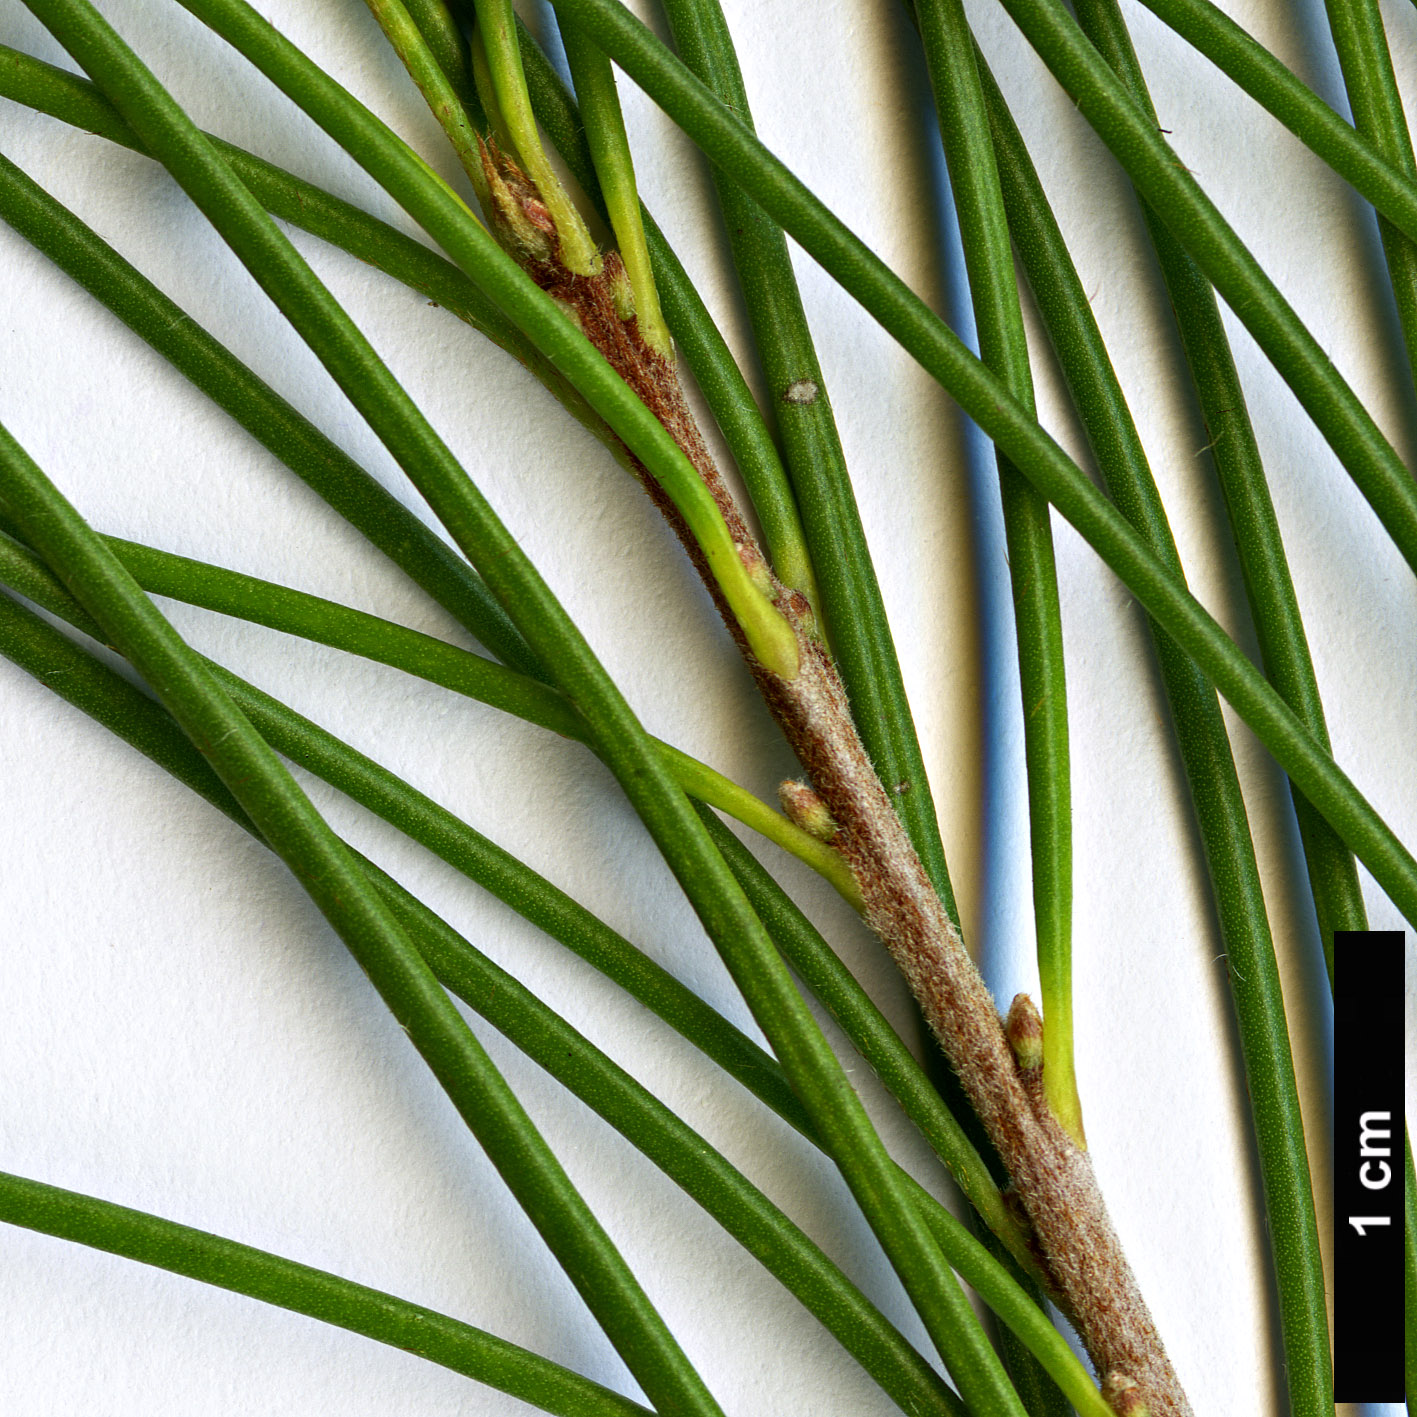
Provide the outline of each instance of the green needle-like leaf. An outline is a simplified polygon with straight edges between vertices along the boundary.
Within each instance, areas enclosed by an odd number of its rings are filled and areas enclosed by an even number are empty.
[[[756,511],[773,569],[784,584],[802,592],[815,608],[821,604],[795,498],[768,427],[718,327],[657,224],[641,204],[641,218],[662,308],[679,354],[694,376],[741,472]],[[574,100],[524,25],[519,27],[524,70],[537,119],[602,216],[609,220],[609,209],[599,187],[584,126]]]
[[[324,116],[374,171],[402,191],[423,224],[563,373],[576,370],[573,381],[617,433],[626,439],[675,502],[759,659],[791,679],[796,665],[796,643],[785,622],[748,575],[710,492],[665,430],[547,295],[538,289],[469,214],[463,202],[397,137],[249,9],[239,5],[202,6],[204,20],[215,21],[214,8],[248,46],[260,49],[268,66]],[[107,76],[105,92],[154,154],[160,157],[307,341],[475,563],[498,555],[486,538],[505,535],[486,526],[490,511],[463,471],[363,338],[251,196],[146,70],[118,63],[110,44],[78,41],[88,61]],[[56,0],[35,0],[35,7],[52,23],[65,26],[69,8]],[[505,578],[520,582],[526,563],[522,563]]]
[[[367,0],[372,13],[448,138],[485,212],[490,207],[490,186],[483,168],[475,118],[484,118],[479,104],[470,114],[461,94],[456,91],[444,66],[433,52],[409,10],[400,0]]]
[[[931,1235],[914,1210],[859,1101],[760,924],[628,707],[512,538],[356,330],[189,121],[84,0],[29,0],[144,140],[177,177],[316,351],[484,576],[539,657],[555,664],[559,682],[586,722],[597,748],[650,830],[733,975],[971,1406],[984,1416],[1019,1410],[991,1348]],[[343,142],[535,339],[558,367],[576,370],[576,384],[649,464],[664,463],[672,483],[682,470],[707,493],[667,434],[549,299],[459,214],[460,202],[398,139],[239,0],[192,0],[191,7]],[[773,664],[773,623],[785,624],[749,580],[748,589],[766,609],[761,615],[745,600],[745,634],[764,663]],[[696,527],[691,489],[671,490],[713,565],[712,524]]]
[[[0,156],[0,216],[97,298],[282,461],[506,663],[539,677],[545,676],[505,612],[472,568],[431,529],[76,217],[6,159]],[[369,239],[345,246],[369,260],[376,249],[415,260],[429,283],[411,282],[453,307],[468,310],[471,295],[476,325],[484,314],[502,319],[466,277],[424,247],[342,203],[234,149],[226,151],[246,184],[259,190],[270,209],[287,218],[297,212],[313,224],[323,210],[342,236],[352,231]],[[10,51],[0,54],[0,90],[85,126],[98,125],[114,141],[137,140],[86,82]]]
[[[599,270],[600,259],[595,244],[545,154],[530,101],[520,56],[515,17],[510,0],[474,0],[479,36],[486,53],[496,108],[515,146],[516,154],[552,215],[562,259],[570,270],[584,276]],[[490,111],[494,107],[490,98],[486,105]]]
[[[107,538],[107,544],[144,590],[229,615],[380,662],[577,741],[588,742],[586,726],[563,696],[542,682],[436,638],[355,609],[274,583],[116,538]],[[690,795],[738,819],[821,874],[855,909],[860,907],[860,891],[844,858],[729,778],[661,740],[652,740],[674,780]],[[0,511],[0,572],[17,588],[61,614],[63,610],[44,601],[43,587],[27,579],[37,571],[3,532],[17,530]]]
[[[1326,0],[1331,32],[1340,63],[1356,127],[1393,166],[1409,179],[1417,178],[1417,163],[1377,0]],[[1417,375],[1417,234],[1398,231],[1380,213],[1379,230],[1407,351],[1409,379]]]
[[[554,1013],[367,861],[365,868],[442,982],[599,1113],[710,1212],[823,1321],[906,1410],[962,1412],[957,1401],[879,1315],[797,1229],[697,1135]],[[255,827],[207,764],[158,705],[30,613],[0,596],[0,651],[184,781],[248,830]],[[438,850],[411,818],[437,816],[436,833],[446,839],[464,829],[388,773],[269,697],[218,668],[217,674],[276,747],[342,789]],[[1108,1417],[1108,1409],[1080,1364],[1040,1310],[987,1252],[915,1182],[898,1171],[900,1182],[951,1262],[1033,1351],[1088,1417]],[[724,1065],[812,1140],[818,1140],[796,1107],[782,1108],[766,1084],[777,1066],[767,1059],[761,1066]],[[43,578],[16,576],[20,588],[86,629],[87,616]],[[660,1015],[701,1048],[704,1031],[678,1010]],[[848,1027],[872,1008],[863,996],[840,1011]],[[773,884],[754,862],[755,897],[772,900]],[[811,965],[812,952],[831,953],[821,942],[792,950],[792,958]],[[825,993],[834,1009],[859,986],[840,984]],[[788,934],[812,933],[805,921]],[[391,813],[383,808],[392,797],[398,809]]]
[[[559,1417],[647,1417],[648,1409],[540,1356],[455,1319],[309,1266],[162,1218],[21,1177],[0,1173],[0,1221],[70,1240],[300,1313],[411,1353],[507,1393]]]
[[[555,888],[414,789],[226,671],[209,665],[217,679],[277,751],[319,776],[433,851],[596,967],[692,1042],[797,1129],[811,1136],[811,1124],[773,1061],[633,946]],[[107,542],[143,588],[377,659],[547,726],[573,732],[579,726],[555,692],[531,681],[519,686],[511,672],[429,638],[330,602],[116,539]],[[1026,1267],[1033,1259],[993,1180],[909,1051],[815,929],[737,839],[701,809],[709,831],[781,951],[915,1122],[982,1216]],[[102,633],[32,553],[0,534],[0,581],[90,635]]]
[[[620,1256],[433,975],[346,848],[340,843],[272,752],[96,535],[6,432],[0,428],[0,502],[117,647],[156,692],[337,931],[449,1096],[651,1400],[678,1402],[685,1411],[715,1417],[719,1411]]]
[[[1274,946],[1243,796],[1216,692],[1176,645],[1153,625],[1153,639],[1208,867],[1239,1029],[1267,1204],[1294,1408],[1313,1414],[1332,1403],[1322,1265],[1303,1127]],[[1155,482],[1083,288],[1030,160],[995,86],[987,87],[1010,216],[1019,254],[1100,469],[1120,510],[1180,579],[1182,566]],[[1214,368],[1229,347],[1208,343],[1195,326],[1215,312],[1210,286],[1171,285],[1178,319],[1189,322],[1186,341],[1210,352],[1205,368]],[[1234,422],[1243,418],[1243,397],[1235,383],[1230,394],[1238,403],[1224,413]],[[1257,486],[1244,494],[1252,502],[1263,495],[1263,472],[1250,469]],[[1186,279],[1162,254],[1168,279]],[[1097,8],[1082,0],[1078,8],[1086,23]],[[1168,253],[1194,271],[1174,241]]]
[[[586,730],[565,700],[553,689],[464,650],[352,608],[254,578],[110,537],[107,544],[144,590],[229,615],[380,662],[565,736],[582,740]],[[640,953],[610,932],[581,943],[594,918],[567,921],[560,907],[573,905],[554,890],[546,901],[526,881],[505,878],[514,863],[474,833],[475,840],[464,843],[456,865],[525,915],[529,899],[541,913],[527,916],[604,969],[614,956],[622,973],[613,976],[662,1017],[687,1006],[685,997],[661,1000],[668,981],[661,971],[646,978]],[[693,795],[766,831],[785,847],[817,861],[822,845],[720,774],[664,743],[657,744],[677,779]],[[0,578],[31,600],[91,634],[98,630],[85,617],[75,620],[72,602],[33,554],[0,533]],[[551,925],[556,919],[569,934],[564,938]],[[839,873],[840,862],[822,864]],[[792,1116],[802,1117],[794,1102]]]
[[[812,1140],[817,1135],[774,1061],[643,955],[560,892],[395,777],[226,671],[208,667],[275,749],[348,794],[479,882],[621,985]],[[248,617],[312,631],[321,642],[376,648],[381,635],[414,636],[415,632],[288,590],[115,540],[111,545],[159,591],[227,612],[244,608]],[[26,551],[0,537],[0,580],[91,634],[99,630]],[[464,662],[474,657],[418,635],[424,642],[424,675],[456,689],[477,681]],[[171,769],[176,758],[186,780],[221,805],[225,799],[201,787],[210,771],[184,747],[182,753],[169,746],[158,760]],[[534,681],[525,681],[525,703],[504,695],[509,712],[517,705],[555,722],[557,695]],[[43,667],[35,671],[69,696],[75,691],[74,670]],[[857,985],[844,1011],[860,1015],[872,1009]],[[481,1012],[483,1005],[440,969],[439,977]],[[564,1041],[546,1020],[537,1020],[529,1034]],[[518,678],[512,672],[479,660],[493,682]],[[521,987],[504,980],[490,988],[493,997],[505,1000]],[[697,1138],[689,1150],[688,1173],[705,1148]],[[128,686],[112,675],[111,693],[120,697]],[[348,619],[347,634],[331,633],[329,626]],[[1005,1286],[1005,1306],[1023,1304]],[[844,1322],[847,1330],[859,1325],[859,1315]],[[86,711],[94,712],[91,700],[77,700]],[[594,1106],[603,1086],[586,1099]],[[1027,1332],[1029,1319],[1014,1317]],[[551,1046],[553,1063],[561,1049]]]
[[[418,29],[427,48],[453,90],[460,104],[479,132],[486,134],[490,129],[490,122],[478,96],[470,65],[470,45],[444,0],[404,0],[406,10]]]
[[[802,1301],[906,1410],[962,1417],[963,1410],[931,1368],[804,1234],[704,1140],[566,1022],[367,860],[364,869],[440,981],[620,1132],[700,1204]],[[165,710],[88,653],[6,597],[0,596],[0,651],[190,786],[249,832],[256,827]],[[436,850],[455,838],[460,849],[448,854],[461,869],[468,865],[470,832],[397,779],[298,715],[224,671],[213,669],[274,747],[388,817]],[[723,1064],[798,1128],[811,1129],[775,1063],[694,996],[642,959],[629,972],[655,986],[644,996],[652,1008],[679,993],[693,1003],[661,1012],[674,1028]],[[571,902],[544,899],[558,893],[508,857],[495,872],[514,885],[509,902],[552,930],[569,925],[571,947],[601,927]],[[584,956],[601,969],[616,952],[602,941]],[[62,595],[58,608],[79,622],[88,618]],[[725,1050],[714,1046],[716,1036],[736,1035],[742,1046]],[[623,983],[623,970],[606,970]],[[618,953],[636,953],[622,941]]]
[[[1048,504],[1002,455],[999,472],[1008,563],[1015,613],[1029,807],[1033,894],[1043,1014],[1043,1086],[1052,1112],[1079,1145],[1086,1146],[1074,1064],[1071,971],[1072,881],[1072,833],[1067,701],[1060,604]],[[970,29],[960,0],[917,0],[916,8],[956,207],[982,362],[1001,378],[1023,407],[1034,412],[1033,383],[1008,227]]]
[[[1050,0],[1004,0],[1049,63],[1057,64],[1081,110],[1123,148],[1131,177],[1182,239],[1222,295],[1245,321],[1331,443],[1411,565],[1417,568],[1417,485],[1346,384],[1157,133],[1142,116],[1065,12]],[[557,0],[557,7],[587,29],[716,162],[734,169],[736,178],[859,299],[871,287],[883,298],[873,312],[959,398],[962,405],[1031,479],[1033,475],[994,428],[1015,418],[1007,403],[989,417],[983,386],[965,398],[958,378],[946,379],[935,366],[943,351],[927,356],[925,349],[942,341],[937,322],[807,191],[689,77],[655,39],[615,0]]]
[[[1214,292],[1185,250],[1145,202],[1142,210],[1167,288],[1209,438],[1210,450],[1229,518],[1264,666],[1276,689],[1325,750],[1329,740],[1315,674],[1260,453]],[[1291,787],[1328,974],[1332,985],[1334,930],[1366,929],[1366,914],[1353,855],[1303,796]],[[1076,13],[1092,38],[1144,111],[1156,118],[1147,87],[1119,9],[1105,0],[1085,0]]]
[[[1209,0],[1141,0],[1148,8],[1203,54],[1299,138],[1407,236],[1417,239],[1417,182],[1398,165],[1384,158],[1380,149],[1340,117],[1269,52]]]
[[[674,355],[668,331],[664,323],[646,241],[630,149],[611,65],[598,49],[572,28],[563,32],[563,42],[581,110],[586,116],[586,135],[612,227],[634,295],[638,329],[653,349],[668,360]]]
[[[1417,483],[1318,344],[1160,134],[1058,0],[1002,0],[1007,10],[1135,184],[1260,345],[1340,459],[1411,567],[1417,573]]]

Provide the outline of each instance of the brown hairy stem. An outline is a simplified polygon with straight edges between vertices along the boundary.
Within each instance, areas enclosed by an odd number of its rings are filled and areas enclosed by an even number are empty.
[[[497,210],[489,214],[500,237],[541,287],[551,293],[674,437],[713,495],[747,569],[770,579],[775,603],[797,635],[800,670],[790,681],[758,663],[673,502],[631,454],[627,460],[681,538],[811,783],[783,785],[782,804],[790,817],[840,851],[861,886],[866,920],[895,959],[1010,1175],[1010,1197],[1025,1214],[1054,1298],[1077,1329],[1103,1379],[1103,1393],[1120,1417],[1189,1417],[1190,1411],[1108,1217],[1087,1153],[1072,1140],[1047,1107],[1042,1088],[1041,1021],[1029,1000],[1015,1000],[1007,1025],[937,896],[857,734],[844,689],[804,596],[778,583],[713,461],[683,395],[675,368],[640,337],[619,257],[608,254],[602,270],[587,277],[571,273],[558,261],[554,225],[527,177],[490,144],[483,154]]]
[[[1014,1193],[1029,1219],[1060,1304],[1077,1328],[1100,1373],[1113,1381],[1117,1411],[1137,1412],[1139,1401],[1155,1417],[1185,1417],[1190,1411],[1107,1214],[1087,1153],[1075,1144],[1049,1110],[1043,1095],[1041,1065],[1030,1059],[1022,1069],[985,984],[938,899],[857,736],[838,675],[819,642],[800,638],[803,669],[790,684],[755,667],[757,679],[837,829],[831,843],[845,856],[862,888],[866,920],[890,951],[1008,1170]]]

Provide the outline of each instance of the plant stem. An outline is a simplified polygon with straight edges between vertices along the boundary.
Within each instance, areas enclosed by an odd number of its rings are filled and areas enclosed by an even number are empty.
[[[933,1238],[913,1211],[856,1095],[738,887],[619,694],[553,597],[467,477],[332,300],[171,101],[79,0],[32,0],[153,150],[158,153],[309,342],[429,500],[538,653],[555,663],[559,680],[687,894],[802,1097],[843,1175],[969,1401],[984,1413],[1017,1411],[1017,1402]],[[687,472],[701,495],[708,491],[665,431],[550,300],[458,213],[456,200],[393,134],[239,0],[191,0],[190,8],[294,97],[415,214],[423,226],[488,290],[563,370],[575,369],[577,385],[636,450],[663,461],[671,479]],[[785,623],[750,578],[735,549],[733,561],[770,617],[761,630]],[[775,660],[768,642],[751,645],[769,673]],[[801,665],[782,666],[793,684]]]
[[[855,1099],[768,943],[745,918],[740,932],[712,932],[749,997],[769,1015],[761,1020],[770,1038],[778,1032],[794,1059],[783,1057],[805,1097],[815,1101],[814,1119],[825,1136],[833,1139],[832,1152],[963,1388],[991,1410],[1012,1410],[1017,1404],[955,1283],[941,1265],[934,1242],[908,1208]],[[205,3],[193,7],[256,61],[359,153],[361,161],[388,176],[391,160],[403,154],[392,138],[242,5]],[[474,251],[478,233],[446,219],[422,170],[404,165],[395,184],[407,202],[417,192],[420,213],[450,251]],[[209,202],[208,210],[240,252],[262,250],[263,261],[251,263],[279,300],[284,293],[281,282],[264,265],[284,262],[291,276],[308,285],[308,273],[290,268],[283,248],[248,240],[265,229],[231,222],[224,207]],[[497,282],[498,293],[534,324],[543,347],[578,350],[563,324],[542,322],[538,305],[523,298],[517,283]],[[435,505],[455,535],[469,533],[466,484],[457,484],[464,507],[436,498]],[[494,571],[505,571],[515,546],[501,536],[500,559],[473,556],[495,587]],[[198,192],[203,188],[193,179],[217,176],[208,163],[189,163],[185,154],[176,166]],[[641,780],[617,773],[653,830],[656,816],[647,809]],[[657,837],[671,863],[694,838],[691,832],[683,838]],[[498,275],[498,262],[480,251],[472,264],[484,281]],[[536,649],[535,621],[524,614],[519,621]],[[388,422],[365,400],[364,409],[377,429]],[[604,740],[598,744],[613,765],[617,757]],[[693,877],[680,876],[694,897]],[[316,347],[329,347],[329,335],[323,333]],[[795,687],[796,674],[778,680]],[[340,332],[339,341],[349,343],[349,331]]]
[[[801,592],[819,615],[820,598],[795,496],[766,423],[731,352],[684,269],[648,211],[641,204],[641,219],[664,314],[681,358],[694,376],[741,472],[762,530],[773,571],[785,586]],[[519,26],[523,62],[533,105],[539,122],[601,215],[609,220],[609,210],[599,186],[582,119],[570,94],[525,26]]]
[[[861,747],[830,663],[809,642],[802,645],[804,663],[811,665],[815,678],[807,680],[803,693],[763,675],[762,685],[812,781],[826,789],[825,803],[815,802],[829,822],[833,842],[863,880],[874,873],[877,896],[876,926],[882,926],[881,901],[898,881],[886,883],[882,867],[885,858],[911,863],[904,870],[919,871],[903,844],[895,843],[900,825]],[[692,14],[691,24],[704,20],[716,60],[733,68],[735,84],[742,90],[720,13],[715,8],[712,15]],[[789,393],[804,385],[811,390],[796,401],[805,406],[815,405],[821,393],[816,381],[800,380],[789,387]],[[806,357],[814,360],[803,322],[802,333]],[[786,255],[779,231],[776,245],[785,265]],[[753,261],[741,262],[745,272],[759,269]],[[942,917],[936,928],[950,932],[948,920]],[[728,212],[729,229],[738,229],[732,212]],[[909,881],[907,895],[924,882]],[[761,215],[753,213],[751,224],[762,225]],[[939,902],[932,900],[926,910],[937,911]],[[787,288],[796,292],[788,277]]]
[[[418,519],[63,206],[0,155],[0,215],[90,291],[303,478],[506,661],[544,677],[515,628],[474,572]],[[334,234],[358,254],[382,253],[387,242],[407,243],[397,253],[424,262],[420,284],[455,308],[472,309],[479,329],[491,325],[499,342],[521,354],[569,410],[623,459],[624,446],[565,379],[536,352],[461,272],[408,239],[350,207],[334,216],[361,219],[339,224]],[[859,909],[860,891],[838,854],[715,772],[665,744],[661,746],[679,782],[702,799],[740,817],[824,874]],[[107,136],[136,143],[136,138],[84,81],[12,53],[0,67],[13,94],[82,121],[104,124]],[[323,194],[233,149],[243,181],[283,217],[304,216],[306,226],[320,226],[308,213],[321,210]],[[542,724],[571,736],[585,737],[568,705],[559,713],[543,705]],[[529,713],[508,701],[512,681],[490,675],[504,693],[489,700],[510,712]],[[371,241],[352,240],[344,225],[355,225]],[[250,589],[233,591],[238,605]],[[288,619],[275,625],[295,633]],[[395,259],[394,272],[408,278]],[[323,205],[346,205],[325,197]]]
[[[490,291],[558,367],[574,369],[585,396],[620,436],[630,442],[682,516],[745,637],[763,662],[792,675],[796,651],[793,634],[740,557],[716,501],[672,438],[552,301],[533,285],[470,216],[460,198],[378,120],[277,36],[246,6],[226,9],[226,18],[254,44],[264,44],[266,59],[308,103],[318,104],[376,171],[399,174],[393,185],[407,187],[440,241]],[[144,72],[144,81],[114,72],[108,94],[150,149],[165,162],[307,341],[453,533],[455,539],[479,536],[473,525],[491,512],[454,459],[369,346],[245,189],[175,106],[163,106],[161,121],[144,106],[155,97],[155,82]],[[50,17],[60,0],[33,0]],[[92,52],[95,65],[103,63],[103,47]]]
[[[827,638],[866,754],[951,920],[959,923],[934,807],[895,650],[821,370],[781,228],[753,200],[751,194],[715,166],[712,174],[735,267],[740,281],[820,589]],[[751,130],[752,117],[732,41],[718,0],[664,0],[663,6],[685,65]]]
[[[787,962],[820,1001],[931,1145],[971,1204],[1021,1265],[1037,1274],[1037,1261],[988,1170],[912,1054],[821,935],[760,864],[727,828],[700,808],[701,818]]]
[[[0,1172],[0,1221],[90,1246],[320,1320],[411,1353],[514,1396],[558,1417],[650,1417],[646,1408],[547,1359],[452,1318],[326,1272],[230,1240],[99,1199]]]

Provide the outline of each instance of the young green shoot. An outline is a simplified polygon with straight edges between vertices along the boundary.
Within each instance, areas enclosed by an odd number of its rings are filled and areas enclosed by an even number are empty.
[[[483,164],[480,137],[461,97],[455,91],[442,66],[432,53],[420,29],[401,0],[367,0],[370,10],[449,140],[484,212],[491,208],[492,193]]]
[[[692,373],[739,468],[760,525],[772,569],[783,585],[804,595],[820,623],[823,614],[815,569],[808,549],[797,502],[770,429],[722,335],[683,266],[648,211],[641,204],[641,220],[662,310],[679,356]],[[610,221],[610,211],[600,187],[581,115],[574,99],[530,33],[519,23],[524,71],[538,121],[603,218]]]
[[[521,60],[512,0],[476,0],[477,22],[495,102],[486,104],[487,110],[498,112],[515,147],[515,156],[532,180],[551,216],[562,264],[575,275],[590,276],[598,274],[602,262],[594,241],[546,155],[531,106]]]
[[[639,332],[653,350],[665,360],[673,360],[673,345],[663,317],[646,241],[632,159],[612,67],[605,54],[572,27],[564,28],[562,37],[596,172],[618,246],[634,296],[634,306]]]

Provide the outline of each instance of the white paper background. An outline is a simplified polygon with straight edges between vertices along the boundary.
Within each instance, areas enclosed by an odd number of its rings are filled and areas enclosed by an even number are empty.
[[[188,792],[8,664],[0,664],[1,896],[0,1167],[214,1230],[446,1310],[632,1393],[634,1384],[354,966],[280,865]],[[1078,1062],[1090,1139],[1113,1214],[1198,1413],[1282,1411],[1277,1322],[1225,968],[1142,618],[1128,594],[1066,526],[1057,527],[1073,728]],[[807,259],[798,268],[911,692],[965,923],[1001,996],[1035,985],[1016,694],[995,479],[986,450],[942,393]],[[454,319],[299,233],[294,238],[435,422],[567,604],[649,727],[767,796],[792,764],[680,554],[640,492],[523,371]],[[463,642],[458,631],[282,467],[8,229],[0,229],[5,308],[0,417],[97,527],[277,579]],[[522,1406],[427,1364],[325,1326],[79,1247],[9,1228],[0,1235],[0,1411],[31,1414],[501,1414]],[[609,778],[579,748],[392,672],[178,606],[170,610],[192,642],[383,761],[570,891],[748,1028],[747,1012]],[[915,289],[946,306],[960,294],[938,217],[938,160],[914,40],[894,0],[729,4],[761,134]],[[885,1414],[891,1405],[791,1298],[611,1131],[483,1027],[479,1031],[730,1414]],[[1405,840],[1417,842],[1417,597],[1411,575],[1276,376],[1238,328],[1234,338],[1319,672],[1337,758]],[[1417,445],[1417,417],[1381,307],[1374,227],[1338,181],[1144,12],[1128,7],[1162,120],[1182,154],[1406,455]],[[1157,280],[1121,177],[996,7],[976,4],[977,28],[1029,138],[1139,421],[1195,591],[1249,645],[1239,580]],[[317,784],[311,794],[343,830],[678,1109],[801,1223],[921,1345],[925,1340],[828,1165],[639,1008],[476,888]],[[417,500],[316,363],[170,181],[145,160],[6,103],[2,147],[411,504]],[[115,0],[105,11],[201,123],[396,221],[391,205],[278,95],[173,4]],[[1282,779],[1242,728],[1235,733],[1281,960],[1322,1217],[1329,1212],[1327,997]],[[655,111],[625,92],[646,197],[739,350],[748,348],[698,158]],[[452,177],[436,131],[356,0],[270,0],[268,14]],[[1231,12],[1334,102],[1340,90],[1318,5],[1234,0]],[[815,878],[775,857],[772,863],[902,1028],[909,1006],[878,946]],[[900,1159],[938,1189],[926,1152],[857,1064],[854,1076]],[[1408,95],[1417,83],[1417,9],[1395,0],[1385,10]],[[0,39],[62,63],[54,43],[14,4],[0,12]],[[1044,422],[1075,452],[1079,442],[1046,357],[1038,369]],[[1372,925],[1397,927],[1397,912],[1371,891]]]

